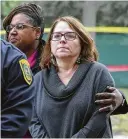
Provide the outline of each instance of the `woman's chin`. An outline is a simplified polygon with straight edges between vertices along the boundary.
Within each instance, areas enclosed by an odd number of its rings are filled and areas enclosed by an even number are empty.
[[[56,58],[66,58],[71,57],[67,54],[60,54],[56,56],[58,57]]]

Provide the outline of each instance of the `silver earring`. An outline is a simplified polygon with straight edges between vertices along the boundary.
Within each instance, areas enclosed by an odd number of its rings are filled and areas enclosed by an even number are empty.
[[[51,54],[51,63],[54,64],[55,64],[55,62],[53,54]]]
[[[81,62],[81,57],[78,57],[76,61],[76,64],[80,64]]]
[[[37,35],[36,40],[39,40],[39,36],[38,37]]]

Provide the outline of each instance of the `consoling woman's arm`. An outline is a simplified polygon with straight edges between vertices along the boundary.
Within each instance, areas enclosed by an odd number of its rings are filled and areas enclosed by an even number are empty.
[[[124,114],[128,113],[128,103],[125,96],[124,95],[121,91],[119,91],[122,95],[123,99],[122,102],[119,107],[116,108],[112,113],[112,115],[120,114]],[[118,90],[117,89],[117,91],[118,91]]]
[[[112,115],[119,114],[126,114],[128,111],[128,105],[125,97],[123,93],[119,90],[114,87],[107,87],[106,93],[102,92],[103,93],[97,93],[96,95],[96,99],[95,103],[99,105],[100,106],[99,111],[102,112],[109,111],[113,113],[111,113]]]

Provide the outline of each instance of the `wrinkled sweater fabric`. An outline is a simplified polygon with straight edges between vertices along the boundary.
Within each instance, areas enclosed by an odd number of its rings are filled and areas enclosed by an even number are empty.
[[[37,90],[36,95],[35,101],[34,114],[30,128],[31,135],[36,138],[46,137],[49,138],[100,138],[104,137],[111,138],[112,134],[111,128],[110,119],[107,113],[103,112],[101,113],[98,111],[99,107],[95,103],[95,97],[96,93],[104,92],[107,86],[114,86],[114,82],[112,77],[105,66],[103,64],[96,62],[89,62],[87,63],[80,64],[78,68],[72,77],[67,85],[64,85],[60,79],[54,66],[52,66],[48,69],[45,69],[39,72],[35,77],[35,81]]]

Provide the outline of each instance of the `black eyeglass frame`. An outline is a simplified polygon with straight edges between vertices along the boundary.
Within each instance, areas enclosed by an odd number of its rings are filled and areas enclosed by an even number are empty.
[[[75,33],[77,32],[67,32],[63,33],[59,32],[55,32],[51,34],[51,40],[53,41],[57,41],[61,40],[61,37],[64,36],[65,40],[71,41],[76,39],[77,34]],[[66,34],[69,34],[72,33],[74,34],[74,38],[72,39],[67,39]],[[54,34],[61,35],[59,39],[53,39],[53,36]]]
[[[8,34],[14,27],[16,30],[23,30],[25,27],[36,28],[36,27],[26,24],[22,23],[19,23],[15,25],[11,25],[11,24],[5,27],[7,28],[5,29]],[[10,29],[10,27],[11,27],[11,28]]]

